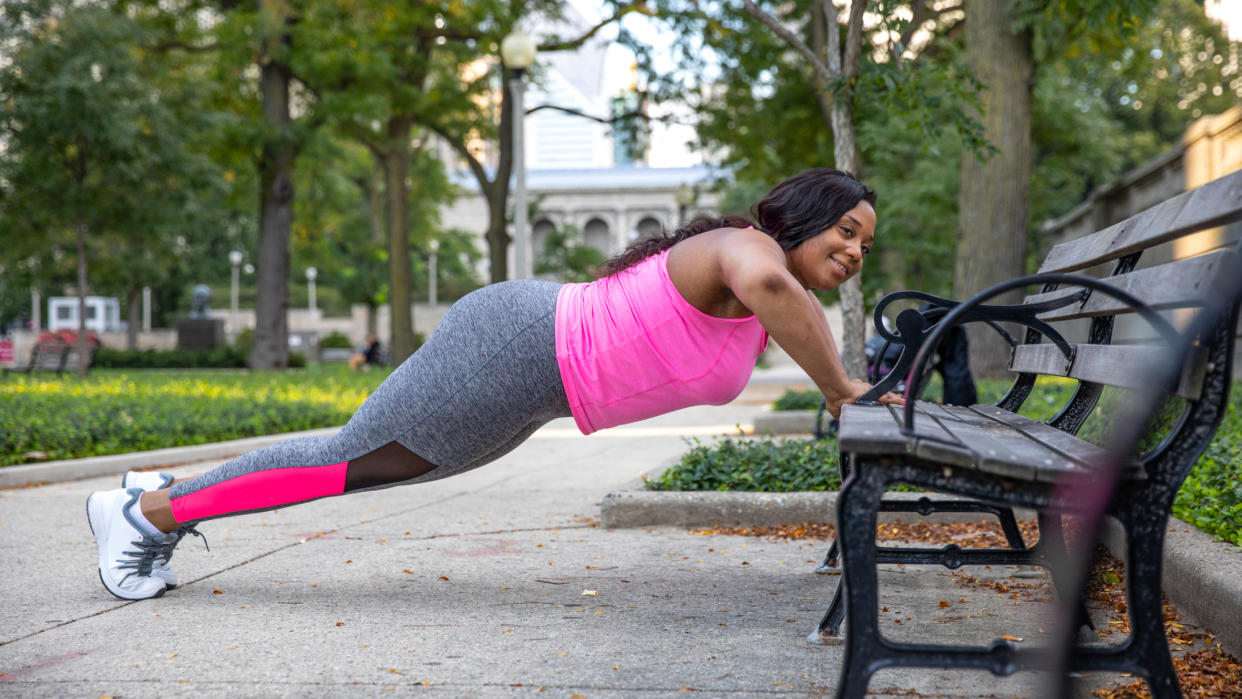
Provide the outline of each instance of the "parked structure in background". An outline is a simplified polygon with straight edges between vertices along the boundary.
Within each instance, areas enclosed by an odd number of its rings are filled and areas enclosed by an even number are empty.
[[[100,333],[125,330],[126,326],[120,319],[120,304],[119,299],[111,297],[87,296],[86,301],[86,328],[96,333]],[[48,302],[48,330],[55,331],[63,329],[76,330],[80,328],[79,313],[79,297],[74,296],[66,297],[49,297]]]

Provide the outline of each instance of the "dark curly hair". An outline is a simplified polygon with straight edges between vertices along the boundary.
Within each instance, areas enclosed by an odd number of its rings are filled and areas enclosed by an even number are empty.
[[[828,168],[813,168],[790,177],[773,187],[750,211],[750,216],[730,215],[719,217],[698,217],[684,224],[670,235],[665,231],[634,242],[620,253],[602,264],[597,271],[599,276],[609,276],[633,266],[646,258],[659,253],[692,236],[720,228],[745,228],[751,226],[768,234],[786,251],[792,250],[802,243],[836,224],[842,216],[863,201],[876,205],[876,193],[847,172]]]

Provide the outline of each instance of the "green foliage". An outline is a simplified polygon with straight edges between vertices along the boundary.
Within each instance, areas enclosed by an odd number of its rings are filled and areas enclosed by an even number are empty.
[[[606,260],[605,255],[595,248],[582,242],[582,234],[576,227],[569,225],[562,225],[549,232],[536,259],[535,274],[549,275],[558,281],[568,283],[593,281],[596,277],[593,271]]]
[[[0,276],[24,291],[32,287],[59,292],[65,283],[76,283],[77,233],[84,236],[91,292],[130,297],[145,285],[163,289],[187,275],[204,256],[200,237],[220,227],[216,204],[220,191],[216,169],[195,144],[194,135],[207,126],[198,109],[191,76],[178,74],[184,61],[144,49],[156,41],[152,31],[135,16],[109,9],[107,3],[39,2],[17,0],[4,4],[5,21],[0,23],[0,41],[5,48],[5,65],[0,74],[0,142],[4,143],[5,157],[0,159],[0,245],[6,253]],[[0,308],[0,318],[22,309]]]
[[[35,460],[73,458],[204,443],[343,424],[386,375],[387,371],[351,372],[340,364],[287,373],[214,372],[157,372],[97,370],[88,379],[11,376],[0,383],[0,467]]]
[[[1211,534],[1215,538],[1242,547],[1242,386],[1235,381],[1231,403],[1216,437],[1200,459],[1178,493],[1173,510],[1175,516]]]
[[[816,410],[824,403],[824,395],[817,390],[792,390],[786,390],[773,404],[771,408],[775,411],[808,410]]]
[[[338,331],[334,331],[329,333],[319,340],[318,345],[321,348],[337,348],[352,349],[353,345],[345,334]]]
[[[704,445],[695,440],[692,447],[677,464],[646,484],[648,489],[673,491],[688,490],[735,490],[769,492],[820,491],[836,489],[840,486],[836,440],[778,439],[765,437],[756,439],[723,438],[710,445]]]
[[[186,350],[182,349],[164,350],[130,350],[101,347],[96,352],[92,366],[101,369],[233,368],[245,368],[247,357],[235,346],[204,350]]]

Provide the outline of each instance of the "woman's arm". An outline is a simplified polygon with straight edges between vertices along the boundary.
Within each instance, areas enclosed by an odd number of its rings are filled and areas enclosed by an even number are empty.
[[[716,258],[720,267],[720,278],[741,303],[754,313],[769,334],[809,376],[825,397],[828,411],[835,417],[839,417],[841,405],[852,402],[872,387],[869,383],[848,377],[833,337],[818,300],[798,283],[787,267],[784,253],[776,242],[763,233],[738,231],[738,235],[733,235],[721,240]],[[891,394],[882,398],[880,402],[900,402],[900,398]]]

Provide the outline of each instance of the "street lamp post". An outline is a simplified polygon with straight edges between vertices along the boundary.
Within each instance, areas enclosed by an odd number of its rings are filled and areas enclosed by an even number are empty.
[[[504,38],[501,44],[501,52],[503,63],[514,72],[509,85],[513,96],[513,137],[515,180],[515,203],[514,220],[515,226],[514,247],[515,278],[525,278],[531,275],[529,267],[529,244],[527,226],[524,150],[524,72],[535,61],[536,47],[534,40],[519,29]]]
[[[429,305],[433,307],[437,304],[437,267],[439,242],[436,238],[429,241],[429,266]]]
[[[696,195],[693,187],[688,184],[684,183],[677,186],[674,191],[674,197],[678,206],[678,220],[677,225],[679,226],[685,223],[688,207],[694,203]]]
[[[239,308],[239,279],[240,265],[243,259],[243,253],[238,250],[232,250],[229,254],[229,260],[231,264],[231,283],[230,306],[230,339],[235,339],[239,332],[239,324],[238,320]]]
[[[310,317],[310,326],[312,333],[317,329],[316,316],[317,312],[316,301],[316,289],[315,284],[318,272],[316,268],[312,266],[307,268],[305,273],[308,284],[308,305]]]

